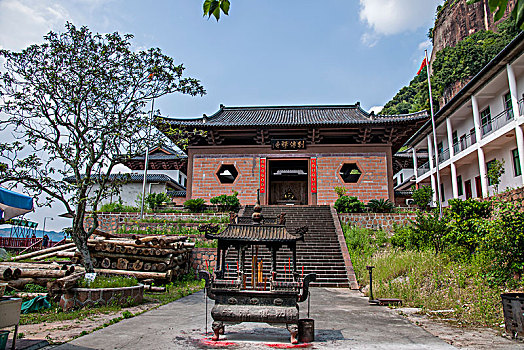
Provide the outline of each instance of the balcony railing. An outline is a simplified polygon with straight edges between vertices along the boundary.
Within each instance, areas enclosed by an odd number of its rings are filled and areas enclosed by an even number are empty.
[[[438,157],[439,163],[441,163],[449,159],[450,159],[450,153],[449,148],[448,148],[441,151],[439,151]]]
[[[417,172],[417,176],[420,176],[424,174],[430,170],[430,166],[429,161],[418,167]]]
[[[524,113],[524,98],[518,101],[519,111],[520,115],[523,115]]]
[[[476,137],[475,133],[470,133],[463,137],[457,142],[453,145],[455,155],[463,151],[472,145],[476,143]]]
[[[514,119],[514,114],[512,108],[508,108],[500,113],[492,119],[483,124],[481,128],[482,136],[484,137],[495,131],[500,129]]]

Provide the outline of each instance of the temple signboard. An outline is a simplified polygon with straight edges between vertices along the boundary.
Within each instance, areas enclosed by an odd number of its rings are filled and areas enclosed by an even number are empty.
[[[306,143],[305,139],[271,139],[271,145],[273,150],[295,150],[306,149]]]

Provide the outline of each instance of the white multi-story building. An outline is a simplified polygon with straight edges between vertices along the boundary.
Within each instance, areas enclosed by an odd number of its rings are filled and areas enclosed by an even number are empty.
[[[505,172],[501,177],[499,192],[509,188],[522,187],[524,183],[522,172],[524,168],[524,138],[523,134],[524,114],[524,34],[520,34],[486,66],[435,115],[436,127],[436,148],[430,120],[406,143],[412,148],[416,185],[431,185],[434,191],[434,202],[436,202],[437,185],[440,181],[440,194],[442,205],[447,205],[449,199],[458,198],[485,197],[494,194],[494,188],[488,182],[487,171],[494,160],[504,161]],[[420,164],[417,153],[429,154],[429,161]],[[437,164],[441,181],[437,177]]]

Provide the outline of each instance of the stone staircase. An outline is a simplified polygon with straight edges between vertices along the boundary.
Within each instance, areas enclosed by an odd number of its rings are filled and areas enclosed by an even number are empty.
[[[286,229],[293,234],[296,228],[303,226],[309,226],[308,232],[303,242],[297,242],[297,269],[300,274],[317,273],[317,281],[311,286],[326,287],[350,287],[345,262],[337,234],[334,219],[329,206],[264,206],[261,213],[265,218],[276,217],[282,212],[286,213]],[[278,251],[277,269],[280,279],[291,281],[292,276],[289,272],[289,263],[292,258],[291,252],[286,246]],[[262,259],[264,276],[269,276],[271,265],[270,251],[265,247],[259,246],[257,258]],[[236,270],[238,252],[234,248],[230,248],[225,259],[231,272]],[[252,252],[250,248],[246,253],[246,271],[251,271]],[[253,206],[247,206],[240,213],[242,217],[251,217],[253,210]],[[251,284],[251,277],[249,273],[246,277],[247,284]],[[226,274],[226,278],[234,278],[233,274]],[[285,268],[288,274],[283,276]]]

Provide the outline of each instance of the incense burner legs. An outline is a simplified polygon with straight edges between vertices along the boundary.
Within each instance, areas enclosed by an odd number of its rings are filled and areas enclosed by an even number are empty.
[[[290,333],[291,338],[290,339],[291,344],[297,344],[298,342],[298,325],[296,324],[286,324],[286,327],[287,329]]]
[[[219,339],[220,334],[224,335],[224,323],[220,321],[214,321],[212,325],[212,327],[214,334],[212,338],[213,341],[218,341]]]

